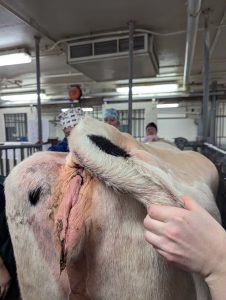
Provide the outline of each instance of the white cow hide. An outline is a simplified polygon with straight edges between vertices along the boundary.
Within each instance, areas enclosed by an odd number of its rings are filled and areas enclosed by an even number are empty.
[[[87,117],[74,128],[70,137],[70,153],[66,158],[65,154],[46,152],[34,154],[14,168],[6,180],[6,208],[10,232],[14,248],[20,286],[23,300],[52,300],[75,299],[106,300],[208,300],[208,290],[203,280],[168,264],[144,239],[143,220],[147,212],[146,208],[152,203],[159,203],[176,206],[183,206],[179,197],[184,194],[190,195],[205,208],[219,221],[220,217],[214,198],[218,182],[217,171],[213,164],[201,154],[190,151],[181,151],[166,143],[156,142],[149,145],[139,143],[129,135],[121,133],[113,127]]]

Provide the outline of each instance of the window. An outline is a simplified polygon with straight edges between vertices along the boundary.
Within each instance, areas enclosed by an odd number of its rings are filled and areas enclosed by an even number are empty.
[[[25,113],[19,113],[15,114],[4,114],[5,127],[5,131],[6,141],[27,141],[27,114]]]
[[[102,106],[95,106],[94,105],[93,110],[92,112],[86,112],[87,115],[91,116],[91,117],[99,120],[102,121]]]
[[[140,141],[143,137],[144,131],[144,113],[145,113],[144,109],[133,109],[132,114],[132,136],[136,139]],[[120,131],[124,132],[128,132],[128,110],[118,110],[119,113],[120,127],[119,126]]]

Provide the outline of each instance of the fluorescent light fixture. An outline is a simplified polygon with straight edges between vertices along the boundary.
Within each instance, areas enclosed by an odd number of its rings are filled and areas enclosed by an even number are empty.
[[[178,91],[178,85],[176,84],[159,84],[159,85],[141,86],[133,86],[132,89],[133,94],[137,95],[150,94],[155,94],[168,93]],[[125,95],[129,93],[129,88],[127,87],[121,87],[116,89],[117,93],[120,94]]]
[[[170,103],[168,104],[157,104],[157,108],[174,108],[179,107],[179,104],[177,103]]]
[[[93,110],[94,109],[90,107],[89,107],[82,108],[82,111],[87,112],[92,112]]]
[[[18,101],[26,101],[24,102],[30,101],[37,100],[37,93],[28,93],[24,94],[17,94],[5,95],[1,95],[1,100],[4,101],[13,101],[17,102]],[[40,95],[41,100],[43,100],[47,99],[47,98],[46,94],[42,93]]]
[[[15,52],[17,51],[0,52],[0,66],[15,65],[20,64],[31,63],[32,59],[32,57],[26,52],[24,50],[22,51],[18,50],[20,51]]]
[[[82,108],[82,111],[85,112],[92,112],[93,110],[94,109],[90,107],[89,107]],[[61,109],[62,112],[65,112],[69,109],[67,108],[65,109]]]

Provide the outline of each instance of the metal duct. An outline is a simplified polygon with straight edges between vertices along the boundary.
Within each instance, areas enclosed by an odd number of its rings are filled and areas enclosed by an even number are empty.
[[[201,0],[190,0],[188,1],[188,5],[187,16],[188,14],[187,21],[187,28],[186,43],[185,56],[184,71],[183,86],[185,87],[188,85],[191,68],[193,61],[195,47],[196,43],[199,20],[199,19],[201,4]]]

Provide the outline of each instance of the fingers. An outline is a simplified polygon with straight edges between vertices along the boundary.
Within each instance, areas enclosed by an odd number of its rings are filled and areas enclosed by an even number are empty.
[[[152,232],[153,233],[157,235],[161,235],[164,229],[164,225],[165,223],[159,221],[151,218],[150,217],[148,214],[144,220],[144,226],[147,230]]]
[[[149,231],[145,231],[144,236],[146,241],[151,244],[154,248],[162,248],[162,240],[161,236],[155,234]]]
[[[158,204],[152,204],[148,209],[148,213],[151,218],[165,223],[172,219],[176,217],[182,217],[186,214],[186,210],[182,208],[175,207],[162,205]]]
[[[196,203],[190,196],[184,196],[183,195],[182,200],[184,204],[184,208],[190,211],[200,211],[204,209]]]

